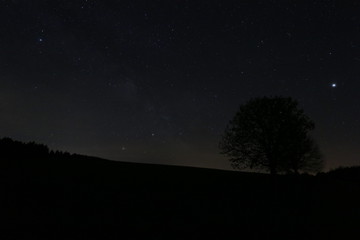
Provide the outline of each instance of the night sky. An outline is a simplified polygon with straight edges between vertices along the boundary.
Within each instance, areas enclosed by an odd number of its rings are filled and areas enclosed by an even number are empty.
[[[229,162],[219,154],[218,143],[227,123],[234,115],[240,105],[255,97],[282,95],[296,98],[304,110],[316,123],[314,135],[325,157],[327,169],[343,166],[360,165],[360,108],[359,104],[360,72],[360,1],[250,1],[173,0],[169,1],[57,0],[30,1],[26,0],[0,0],[0,137],[6,136],[23,141],[34,141],[46,144],[51,148],[116,160],[231,169]]]

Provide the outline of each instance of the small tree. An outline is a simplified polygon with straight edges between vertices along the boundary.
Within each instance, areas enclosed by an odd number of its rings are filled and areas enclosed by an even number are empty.
[[[264,97],[250,100],[247,104],[241,105],[233,120],[227,126],[219,146],[222,154],[229,156],[233,167],[241,169],[247,168],[268,170],[272,174],[279,172],[291,172],[308,171],[315,172],[321,169],[323,162],[317,146],[311,137],[309,136],[309,132],[314,129],[314,123],[304,114],[303,110],[298,108],[298,102],[290,98],[278,97]]]

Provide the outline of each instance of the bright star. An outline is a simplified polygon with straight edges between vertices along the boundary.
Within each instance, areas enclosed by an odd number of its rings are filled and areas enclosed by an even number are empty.
[[[337,87],[337,84],[336,83],[332,83],[331,85],[333,88]]]

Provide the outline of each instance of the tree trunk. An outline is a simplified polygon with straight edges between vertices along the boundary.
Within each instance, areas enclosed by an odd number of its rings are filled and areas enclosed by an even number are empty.
[[[277,171],[275,167],[273,166],[271,167],[270,168],[270,174],[273,175],[277,175]]]
[[[269,157],[269,162],[270,174],[273,175],[277,175],[277,163],[276,158],[275,158],[270,155],[272,157]]]

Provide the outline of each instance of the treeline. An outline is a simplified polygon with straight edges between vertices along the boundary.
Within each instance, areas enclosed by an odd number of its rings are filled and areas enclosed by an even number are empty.
[[[9,158],[22,158],[22,157],[34,159],[34,158],[38,158],[39,159],[48,157],[53,155],[62,156],[70,156],[70,153],[61,151],[54,151],[49,149],[49,147],[43,144],[39,144],[32,141],[27,143],[22,142],[11,139],[11,138],[6,137],[1,139],[0,140],[0,150],[2,157]]]
[[[50,150],[48,146],[32,142],[25,143],[20,141],[17,141],[7,137],[0,139],[0,176],[6,183],[17,182],[31,181],[35,179],[44,178],[48,181],[51,179],[62,177],[77,176],[83,174],[82,170],[91,168],[94,173],[99,159],[94,157],[90,157],[77,154],[71,154],[68,152]]]
[[[10,138],[5,137],[5,138],[0,139],[0,153],[2,161],[1,162],[2,167],[9,167],[21,164],[26,164],[26,162],[33,162],[31,163],[38,162],[47,161],[51,158],[67,158],[72,155],[67,152],[50,150],[49,147],[43,144],[39,144],[32,141],[27,143],[22,142],[14,140]]]

